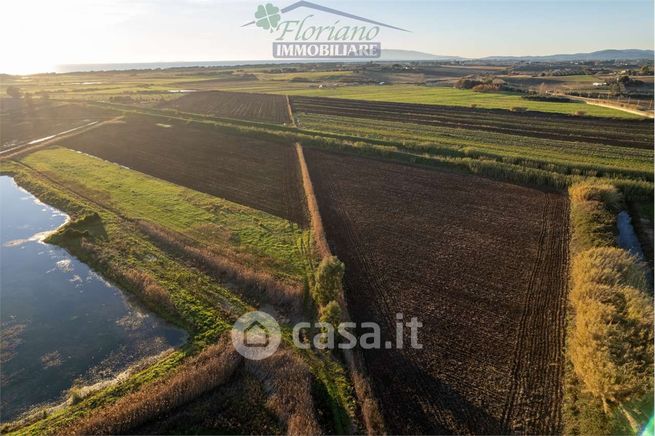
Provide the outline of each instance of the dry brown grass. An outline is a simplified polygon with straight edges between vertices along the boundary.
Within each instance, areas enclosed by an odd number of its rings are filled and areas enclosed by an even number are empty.
[[[98,434],[122,434],[157,417],[166,412],[187,403],[198,396],[219,386],[227,381],[243,359],[229,344],[226,339],[218,344],[211,346],[182,366],[172,377],[158,381],[120,399],[116,403],[78,421],[61,431],[61,434],[89,435]]]
[[[130,269],[117,265],[117,263],[103,254],[95,245],[82,239],[80,246],[81,250],[87,253],[98,263],[102,266],[103,275],[112,281],[116,282],[122,287],[127,289],[138,296],[142,302],[157,311],[163,311],[175,316],[180,316],[169,293],[165,288],[158,284],[157,280],[148,273],[144,271],[135,269]]]
[[[569,195],[572,203],[577,203],[591,201],[602,202],[606,208],[617,210],[623,202],[621,194],[616,186],[608,183],[591,180],[589,180],[572,185],[569,189]]]
[[[148,222],[140,221],[138,225],[140,230],[157,243],[164,246],[168,250],[180,254],[220,281],[233,283],[245,297],[254,299],[260,303],[268,303],[278,307],[282,305],[289,310],[294,312],[298,310],[302,301],[303,291],[300,286],[281,282],[267,272],[254,270],[238,262],[204,248],[197,247],[189,240],[183,236],[167,230]]]
[[[131,289],[135,290],[144,299],[172,313],[176,313],[176,309],[174,304],[168,291],[158,284],[156,280],[149,274],[140,270],[131,269],[129,270],[119,270],[115,272],[122,276],[123,280],[131,284]]]
[[[317,435],[321,433],[314,408],[311,390],[312,378],[308,366],[289,350],[279,349],[274,355],[261,361],[249,360],[245,362],[246,369],[260,380],[269,396],[267,406],[274,411],[282,423],[287,426],[287,434],[292,435]]]
[[[616,221],[615,214],[622,208],[623,200],[617,188],[612,185],[595,182],[586,182],[573,186],[569,189],[573,235],[571,242],[572,259],[570,273],[570,290],[569,299],[572,310],[572,320],[567,340],[567,353],[571,362],[574,375],[585,391],[601,405],[606,416],[610,417],[613,409],[621,410],[634,428],[634,420],[624,405],[636,401],[653,390],[653,305],[644,265],[627,251],[616,247],[615,232]],[[586,403],[575,407],[592,408],[597,407]]]
[[[367,380],[363,376],[361,371],[352,370],[351,375],[356,394],[360,401],[361,414],[366,428],[369,435],[376,435],[385,434],[384,421],[380,412],[378,403]]]
[[[296,142],[296,149],[300,166],[302,180],[310,218],[310,224],[314,238],[316,249],[321,259],[332,255],[329,245],[327,241],[319,209],[314,190],[304,156],[302,146]]]

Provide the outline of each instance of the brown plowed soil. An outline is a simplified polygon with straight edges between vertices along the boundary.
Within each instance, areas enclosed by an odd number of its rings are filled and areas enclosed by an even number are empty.
[[[159,103],[157,107],[162,108],[176,109],[185,112],[204,114],[221,117],[282,124],[290,124],[287,106],[286,97],[282,95],[262,94],[220,91],[206,91],[186,94],[180,98]]]
[[[93,130],[61,141],[60,145],[76,149],[174,183],[264,211],[300,224],[305,225],[305,204],[296,152],[293,144],[277,143],[241,135],[229,135],[212,127],[145,116],[130,116],[122,123],[104,125]]]
[[[463,433],[560,433],[565,309],[568,224],[567,201],[563,195],[497,182],[471,175],[435,171],[310,149],[304,150],[330,245],[346,265],[345,287],[349,311],[356,322],[375,321],[382,326],[383,340],[395,340],[395,313],[403,313],[405,321],[414,316],[424,324],[418,335],[423,349],[366,350],[363,355],[390,434]]]

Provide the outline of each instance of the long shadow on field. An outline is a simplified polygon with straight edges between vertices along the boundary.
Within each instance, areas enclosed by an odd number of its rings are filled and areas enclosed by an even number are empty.
[[[505,434],[508,430],[502,428],[500,421],[485,411],[485,404],[477,405],[466,399],[450,386],[426,371],[404,354],[414,352],[425,353],[429,350],[394,350],[366,350],[364,354],[368,372],[374,380],[372,384],[376,396],[380,401],[387,431],[393,434]]]

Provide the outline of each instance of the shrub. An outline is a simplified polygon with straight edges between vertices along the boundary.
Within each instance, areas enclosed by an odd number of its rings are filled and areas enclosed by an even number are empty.
[[[590,180],[590,181],[581,182],[574,185],[569,189],[569,194],[571,198],[572,202],[593,201],[602,202],[609,208],[617,211],[621,209],[623,205],[623,199],[618,189],[612,184],[606,182]]]
[[[526,107],[513,106],[515,107],[511,107],[510,111],[515,112],[524,112],[528,111],[528,108]]]
[[[569,188],[569,195],[571,202],[571,220],[574,231],[572,237],[571,244],[573,251],[577,252],[594,247],[613,246],[616,242],[616,221],[615,214],[623,207],[623,197],[616,187],[608,183],[597,181],[586,181],[574,185]]]
[[[321,306],[327,305],[330,301],[335,300],[339,297],[341,288],[342,281],[345,270],[344,264],[335,256],[330,256],[322,259],[315,273],[314,286],[312,290],[312,296],[315,302]]]
[[[475,87],[484,83],[483,81],[471,78],[461,78],[455,83],[454,87],[458,89],[471,89]]]
[[[11,85],[7,87],[6,91],[7,95],[13,98],[20,98],[22,94],[22,91],[17,87],[13,85]]]
[[[320,309],[320,321],[331,324],[336,329],[340,323],[342,318],[342,311],[340,305],[336,301],[332,300],[327,304]]]
[[[544,95],[543,93],[536,95],[523,95],[521,98],[526,100],[535,101],[556,102],[561,103],[570,103],[575,101],[565,96],[548,95]]]

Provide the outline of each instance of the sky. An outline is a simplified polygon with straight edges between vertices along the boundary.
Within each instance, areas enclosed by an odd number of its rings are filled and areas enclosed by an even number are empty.
[[[280,8],[292,4],[295,0],[236,1],[226,0],[1,0],[0,14],[3,18],[0,30],[0,73],[26,73],[52,71],[60,64],[242,60],[263,60],[272,58],[271,44],[273,37],[268,31],[254,26],[240,27],[252,19],[258,5],[269,1]],[[610,48],[622,49],[629,48],[653,49],[654,20],[653,0],[588,0],[584,1],[524,0],[431,1],[311,0],[316,3],[409,30],[405,32],[382,28],[378,38],[383,48],[414,50],[440,55],[479,57],[494,55],[539,55],[586,52]],[[318,24],[330,25],[339,18],[320,12],[314,12]],[[282,19],[299,19],[312,12],[298,9]],[[343,18],[340,24],[356,24]]]

